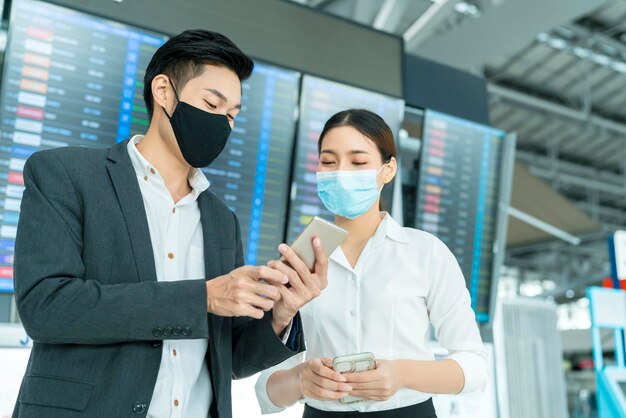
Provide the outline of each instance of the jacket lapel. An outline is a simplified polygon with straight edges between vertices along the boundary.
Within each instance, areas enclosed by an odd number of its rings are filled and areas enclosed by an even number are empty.
[[[203,233],[205,269],[205,277],[210,280],[223,274],[221,266],[221,247],[219,226],[214,215],[216,210],[212,210],[209,192],[204,190],[198,197],[198,205],[200,210]],[[221,347],[221,334],[220,330],[224,322],[224,318],[220,316],[212,314],[208,314],[209,332],[209,343],[211,359],[211,365],[219,368],[218,347]],[[215,391],[221,383],[216,381],[218,373],[212,371],[211,375]]]
[[[215,211],[211,207],[212,205],[210,200],[209,191],[203,191],[198,197],[198,205],[200,210],[202,227],[203,231],[205,270],[205,274],[207,281],[223,274],[221,266],[221,256],[220,227],[216,220]]]
[[[141,281],[156,281],[155,263],[147,218],[139,185],[127,149],[128,139],[112,147],[109,152],[107,168],[126,222],[138,274]]]

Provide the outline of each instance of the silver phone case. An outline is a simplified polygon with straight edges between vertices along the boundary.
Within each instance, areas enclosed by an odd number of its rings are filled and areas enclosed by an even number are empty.
[[[333,360],[333,369],[341,373],[352,373],[372,370],[376,367],[375,356],[370,352],[335,357]],[[364,399],[350,396],[338,400],[339,402],[346,405],[365,401]]]
[[[311,241],[314,235],[317,235],[320,239],[324,250],[327,256],[330,256],[346,237],[348,232],[333,223],[318,217],[313,217],[309,224],[305,228],[297,238],[291,245],[292,249],[301,259],[310,271],[314,271],[315,257]],[[284,256],[279,259],[285,261]]]

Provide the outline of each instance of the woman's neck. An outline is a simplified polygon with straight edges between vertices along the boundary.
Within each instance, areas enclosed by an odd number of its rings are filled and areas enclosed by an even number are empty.
[[[339,216],[335,216],[335,223],[340,227],[348,231],[348,235],[341,245],[343,251],[353,268],[354,268],[358,259],[368,240],[374,235],[382,220],[379,210],[379,205],[377,201],[370,210],[361,216],[355,219],[350,219]]]

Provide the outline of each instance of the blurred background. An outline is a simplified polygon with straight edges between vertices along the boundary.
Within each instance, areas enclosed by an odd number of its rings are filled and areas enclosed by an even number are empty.
[[[622,288],[620,264],[625,251],[617,233],[626,221],[626,4],[623,0],[205,0],[122,0],[80,1],[0,0],[0,416],[10,416],[32,343],[21,327],[13,296],[13,248],[23,186],[22,168],[27,157],[39,150],[70,145],[108,147],[146,129],[146,111],[142,96],[144,70],[155,50],[171,36],[191,27],[223,32],[256,60],[255,74],[243,85],[243,109],[224,154],[205,171],[215,191],[240,218],[247,264],[261,264],[277,256],[275,249],[280,242],[293,240],[313,216],[331,217],[316,197],[317,136],[329,115],[350,107],[363,107],[381,114],[394,131],[400,152],[399,176],[384,192],[385,207],[405,225],[434,233],[451,248],[463,269],[480,329],[490,354],[491,380],[485,394],[434,397],[439,417],[598,417],[598,398],[626,409],[621,377],[604,376],[603,366],[623,369],[623,317],[626,313],[621,297],[601,299],[611,315],[593,318],[595,300],[588,298],[589,287]],[[260,417],[251,378],[234,384],[234,417]],[[277,416],[302,416],[299,404]],[[617,406],[599,416],[626,416]],[[433,338],[432,345],[438,356],[446,355]]]

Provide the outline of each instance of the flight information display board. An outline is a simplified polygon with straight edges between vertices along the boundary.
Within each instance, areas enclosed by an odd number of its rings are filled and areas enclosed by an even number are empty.
[[[145,69],[157,48],[167,40],[167,36],[149,32],[39,1],[17,0],[13,5],[9,43],[5,62],[0,99],[2,126],[0,144],[0,291],[13,291],[13,251],[22,193],[24,188],[22,172],[25,161],[33,153],[39,150],[71,145],[76,146],[107,147],[137,134],[144,134],[148,126],[147,115],[142,93]],[[237,215],[240,221],[246,264],[261,264],[278,256],[276,247],[284,238],[289,179],[299,97],[300,73],[257,62],[252,77],[242,84],[242,110],[236,119],[235,126],[223,154],[210,166],[203,169],[211,183],[210,190],[217,194]]]
[[[0,291],[13,291],[13,250],[23,186],[22,170],[26,159],[35,151],[69,145],[107,147],[136,133],[143,133],[148,124],[142,95],[144,70],[156,49],[168,38],[164,35],[145,31],[40,1],[17,0],[12,3],[9,38],[0,95],[1,132],[0,147]]]
[[[300,73],[256,62],[253,76],[243,84],[242,110],[235,120],[235,126],[225,150],[213,164],[203,170],[211,182],[211,189],[236,213],[240,221],[246,264],[263,264],[278,257],[277,246],[282,242],[284,235],[292,152],[295,132],[300,80]]]
[[[503,158],[505,133],[496,129],[432,111],[426,111],[425,117],[417,202],[416,227],[436,235],[449,247],[456,257],[464,274],[471,296],[473,309],[479,322],[489,322],[494,255],[493,248],[495,239],[499,204],[500,176]]]
[[[292,242],[314,216],[318,216],[331,220],[335,217],[322,204],[317,194],[316,173],[318,158],[318,139],[325,123],[334,113],[351,108],[363,108],[374,112],[381,116],[390,127],[396,137],[404,114],[404,101],[399,99],[366,90],[311,76],[305,75],[303,79],[300,103],[300,118],[297,136],[292,186],[290,199],[289,220],[287,235],[287,241]],[[391,186],[383,188],[383,196],[391,191]]]

